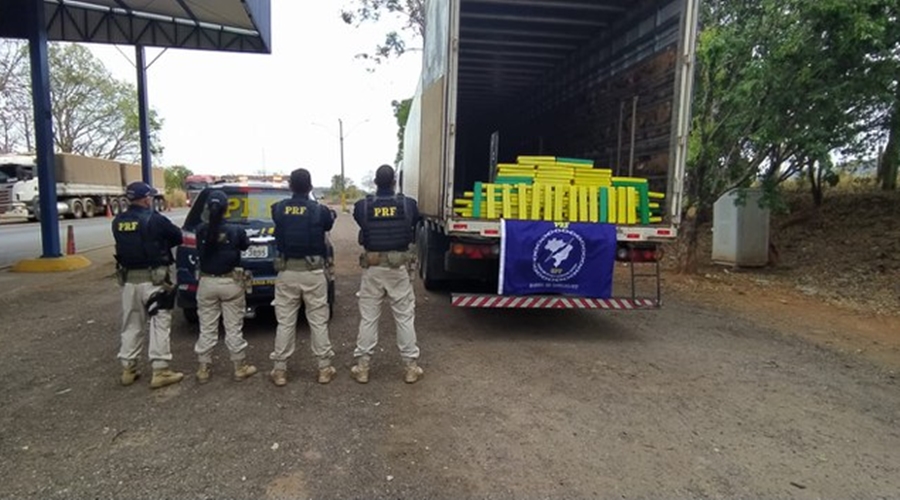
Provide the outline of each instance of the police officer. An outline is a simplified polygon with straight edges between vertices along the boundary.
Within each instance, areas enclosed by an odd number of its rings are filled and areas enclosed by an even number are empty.
[[[311,351],[318,361],[318,382],[325,385],[331,381],[336,371],[330,362],[334,355],[329,338],[328,327],[329,314],[328,299],[328,286],[325,271],[327,253],[325,235],[333,227],[334,215],[331,210],[310,199],[309,194],[312,188],[310,173],[304,169],[296,169],[291,174],[289,182],[293,197],[278,202],[272,206],[272,217],[275,224],[275,241],[278,253],[276,260],[277,277],[275,283],[275,297],[273,303],[278,321],[274,349],[270,357],[275,363],[270,377],[276,386],[284,386],[287,382],[287,361],[294,352],[296,343],[296,325],[301,300],[305,306],[305,312],[311,333]]]
[[[116,216],[112,223],[116,251],[117,273],[122,290],[123,320],[119,358],[123,367],[121,378],[122,385],[129,386],[138,378],[137,363],[144,341],[143,329],[149,319],[149,346],[148,353],[153,369],[151,388],[158,388],[180,382],[184,374],[169,370],[169,363],[172,358],[170,347],[171,311],[174,305],[174,288],[170,266],[173,262],[171,249],[182,243],[181,231],[167,218],[151,209],[157,191],[143,182],[133,182],[126,187],[126,197],[131,203],[127,211]]]
[[[229,198],[220,189],[209,192],[207,203],[209,223],[201,223],[197,231],[200,278],[197,293],[197,301],[200,324],[200,334],[194,348],[199,360],[199,366],[196,376],[199,383],[207,383],[211,375],[212,351],[218,341],[219,321],[221,316],[225,329],[225,342],[234,365],[234,380],[241,381],[257,373],[256,367],[245,362],[247,344],[242,333],[243,322],[246,305],[244,270],[240,268],[241,252],[251,245],[245,230],[224,220]]]
[[[375,181],[377,192],[356,203],[354,207],[354,218],[360,226],[359,240],[365,251],[360,260],[363,271],[359,294],[359,306],[361,318],[356,348],[354,352],[356,363],[351,369],[351,376],[360,383],[368,383],[370,360],[378,339],[378,325],[383,298],[389,298],[396,326],[397,343],[405,368],[404,379],[406,383],[415,383],[423,374],[423,369],[416,364],[420,353],[417,343],[414,325],[415,313],[415,296],[410,280],[409,268],[413,258],[410,246],[414,241],[415,227],[420,217],[415,199],[395,194],[395,172],[389,165],[383,165],[376,170]]]

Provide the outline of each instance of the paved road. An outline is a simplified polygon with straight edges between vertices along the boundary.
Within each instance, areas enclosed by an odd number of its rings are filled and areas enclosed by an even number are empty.
[[[10,265],[22,259],[38,257],[41,252],[41,236],[39,222],[29,223],[7,224],[0,225],[0,268]],[[77,220],[60,220],[60,238],[62,250],[65,251],[67,227],[73,225],[77,252],[113,244],[113,239],[110,229],[110,219],[103,217]],[[178,225],[182,223],[187,213],[187,209],[176,209],[165,214]]]

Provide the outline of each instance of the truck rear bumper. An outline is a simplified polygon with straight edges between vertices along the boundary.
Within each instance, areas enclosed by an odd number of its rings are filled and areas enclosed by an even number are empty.
[[[662,305],[656,299],[646,298],[619,298],[601,299],[577,297],[536,295],[532,296],[506,296],[486,294],[451,294],[451,305],[455,307],[478,308],[510,308],[533,309],[588,309],[621,310],[656,309]]]

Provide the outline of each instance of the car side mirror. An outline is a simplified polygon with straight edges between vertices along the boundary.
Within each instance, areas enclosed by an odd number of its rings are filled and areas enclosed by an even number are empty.
[[[329,207],[329,211],[330,211],[332,215],[332,219],[335,220],[336,220],[338,216],[336,211],[334,209],[330,208]]]

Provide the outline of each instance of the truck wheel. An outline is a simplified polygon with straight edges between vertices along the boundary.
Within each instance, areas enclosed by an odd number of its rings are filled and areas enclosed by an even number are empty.
[[[94,217],[96,210],[93,200],[89,199],[85,199],[83,202],[84,206],[84,217],[89,218]]]
[[[196,308],[184,308],[182,309],[185,320],[190,324],[198,324],[199,320],[198,312]]]
[[[69,202],[70,212],[66,217],[76,219],[81,219],[84,215],[84,207],[81,201],[76,199]]]
[[[114,198],[109,200],[108,199],[109,206],[110,204],[110,209],[113,215],[117,215],[120,213],[120,209],[119,200]]]

